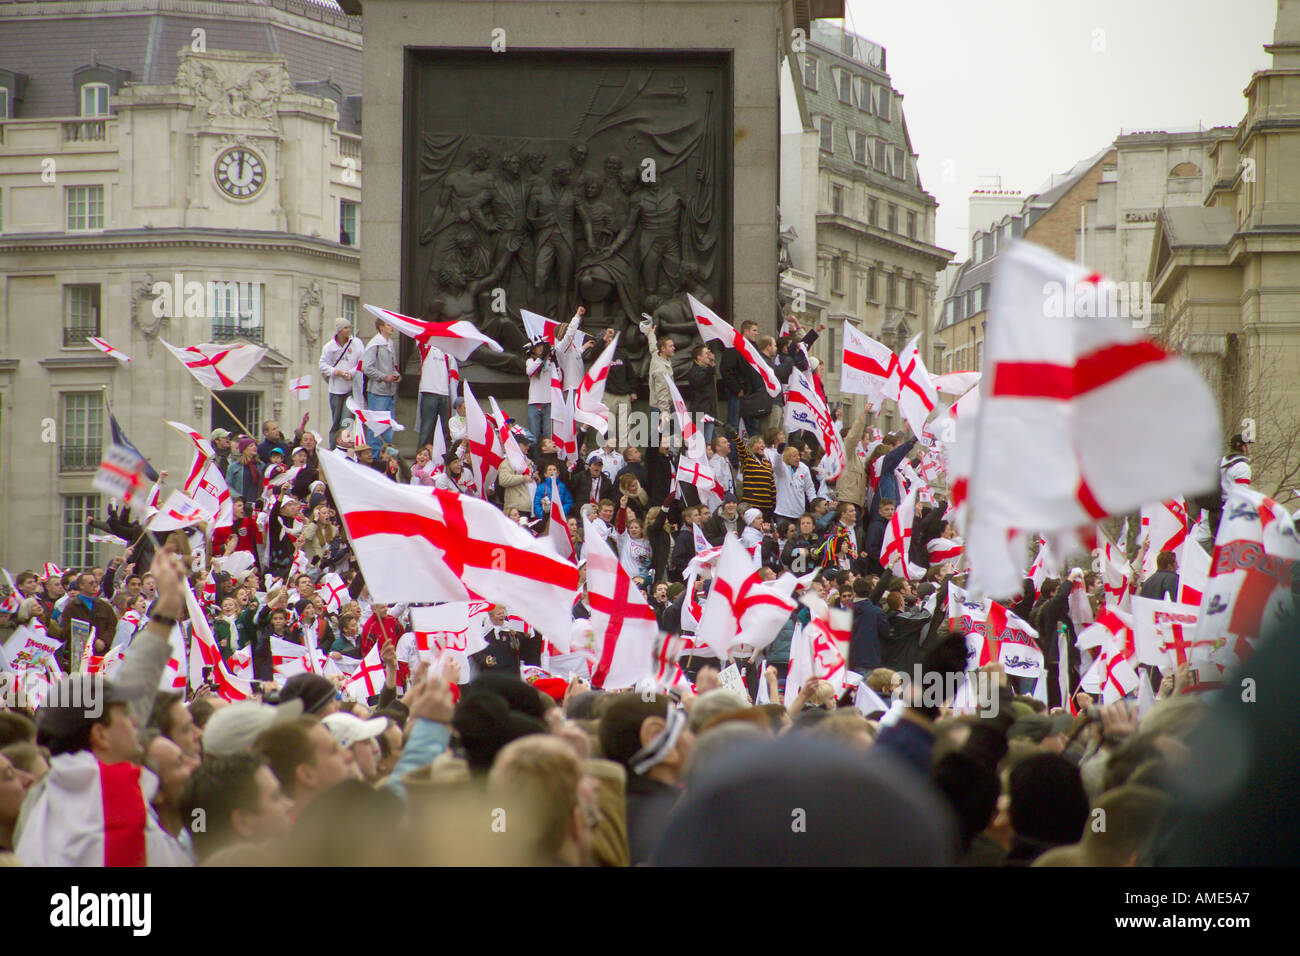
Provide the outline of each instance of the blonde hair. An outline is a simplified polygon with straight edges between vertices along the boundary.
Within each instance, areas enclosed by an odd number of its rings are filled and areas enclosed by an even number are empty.
[[[553,863],[567,836],[567,830],[574,810],[579,804],[578,792],[583,769],[571,745],[555,735],[531,734],[512,741],[498,753],[488,777],[488,792],[501,801],[511,825],[510,831],[518,841],[516,848],[535,863]]]

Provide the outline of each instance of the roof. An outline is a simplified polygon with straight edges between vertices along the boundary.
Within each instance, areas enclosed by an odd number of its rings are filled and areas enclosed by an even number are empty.
[[[27,75],[25,97],[14,113],[15,119],[77,115],[73,78],[74,71],[93,62],[129,71],[129,83],[168,84],[174,80],[179,64],[178,51],[191,46],[193,29],[203,28],[207,49],[281,54],[294,84],[319,80],[328,71],[345,96],[361,94],[362,50],[359,23],[325,11],[338,8],[331,0],[203,0],[157,0],[125,14],[69,13],[69,4],[24,4],[24,14],[0,18],[0,68]],[[322,16],[349,31],[346,40],[331,38],[320,25]],[[294,30],[290,24],[299,17],[313,25],[312,32]],[[54,15],[39,15],[45,7]]]
[[[1237,230],[1231,209],[1220,207],[1181,206],[1177,207],[1164,207],[1161,211],[1164,235],[1170,248],[1217,246],[1225,246]]]
[[[1032,205],[1053,205],[1065,195],[1075,185],[1108,153],[1112,150],[1113,146],[1108,144],[1095,154],[1077,163],[1063,175],[1055,174],[1028,198]]]

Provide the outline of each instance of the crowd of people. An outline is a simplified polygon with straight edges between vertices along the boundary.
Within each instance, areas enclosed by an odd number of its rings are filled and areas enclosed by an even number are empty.
[[[616,413],[608,437],[581,431],[575,454],[556,446],[549,417],[552,341],[532,344],[528,421],[503,423],[520,454],[500,461],[493,489],[478,486],[455,361],[434,347],[422,352],[417,450],[408,464],[387,429],[364,429],[351,407],[392,412],[400,374],[392,327],[382,322],[364,347],[342,319],[320,358],[333,412],[327,436],[266,420],[257,436],[216,429],[208,436],[233,500],[230,524],[153,536],[128,509],[110,509],[93,527],[122,540],[122,552],[102,568],[22,570],[0,621],[0,641],[36,631],[52,640],[42,701],[12,672],[0,718],[0,860],[31,865],[388,865],[404,863],[578,865],[784,863],[1119,865],[1184,858],[1177,832],[1153,851],[1169,822],[1174,781],[1211,706],[1189,690],[1188,669],[1151,677],[1155,702],[1140,717],[1132,699],[1102,707],[1082,690],[1063,700],[1057,686],[1078,687],[1082,664],[1073,640],[1106,602],[1105,583],[1090,569],[1026,583],[1011,609],[1039,633],[1050,699],[989,663],[996,705],[972,714],[911,694],[909,678],[968,672],[967,641],[949,614],[949,588],[966,580],[960,540],[941,489],[916,507],[901,573],[883,554],[891,518],[931,452],[923,435],[881,432],[867,409],[838,424],[848,459],[831,481],[815,434],[785,431],[782,406],[733,349],[699,344],[678,362],[674,337],[646,328],[653,358],[640,378],[628,371],[625,397],[647,397],[654,415],[647,444],[621,441]],[[319,463],[321,455],[342,454],[398,483],[482,496],[541,539],[550,537],[556,499],[581,573],[589,549],[610,548],[647,599],[662,633],[686,637],[679,663],[690,687],[591,687],[595,660],[569,654],[560,668],[547,641],[506,606],[484,604],[468,614],[482,647],[432,663],[415,638],[411,607],[373,601]],[[790,687],[792,645],[811,612],[801,603],[771,643],[719,658],[693,630],[711,582],[691,566],[732,535],[755,556],[767,581],[790,572],[803,590],[850,616],[845,667],[851,682],[813,673]],[[195,630],[186,589],[191,589],[225,666],[250,679],[251,699],[230,702],[212,668],[177,659],[177,628]],[[668,381],[675,384],[700,427],[718,496],[677,478],[681,448]],[[748,322],[740,329],[786,383],[793,369],[817,374],[806,350],[816,331],[764,337]],[[1127,586],[1157,596],[1177,589],[1177,567],[1165,551],[1154,576]],[[357,693],[355,676],[378,651],[383,690]],[[571,617],[579,631],[592,615],[583,574]],[[129,804],[138,792],[144,810],[108,821],[110,795]],[[1233,482],[1249,449],[1237,444]],[[606,396],[617,412],[617,374]]]

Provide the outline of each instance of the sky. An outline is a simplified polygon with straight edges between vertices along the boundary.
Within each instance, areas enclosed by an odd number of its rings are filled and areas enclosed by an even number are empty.
[[[1271,65],[1262,45],[1272,42],[1276,0],[1128,0],[905,0],[888,4],[867,0],[847,0],[847,29],[884,46],[893,87],[900,92],[914,152],[918,152],[922,186],[939,200],[935,240],[962,260],[968,256],[967,203],[971,190],[996,185],[1029,193],[1113,141],[1120,131],[1237,125],[1245,113],[1244,91],[1252,73]]]

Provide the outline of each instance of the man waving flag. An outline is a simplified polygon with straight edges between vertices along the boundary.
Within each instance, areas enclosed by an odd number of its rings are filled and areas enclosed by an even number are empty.
[[[479,346],[486,345],[494,352],[503,352],[502,346],[494,340],[480,332],[473,324],[467,321],[441,322],[427,322],[374,306],[366,303],[365,308],[373,315],[389,323],[398,331],[414,339],[421,346],[432,345],[462,361],[466,361]]]
[[[726,347],[734,348],[759,375],[768,394],[774,397],[781,395],[780,384],[774,373],[752,343],[710,309],[688,293],[687,297],[692,309],[701,337],[704,341],[721,341]]]

